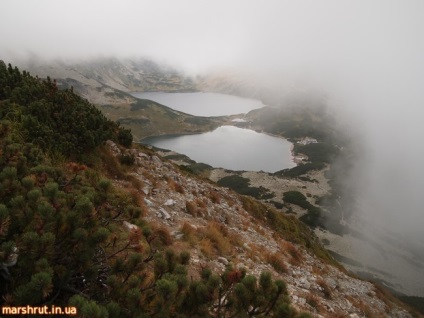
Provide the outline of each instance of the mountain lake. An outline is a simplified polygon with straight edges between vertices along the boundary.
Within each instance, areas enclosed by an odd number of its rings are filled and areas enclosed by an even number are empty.
[[[291,151],[292,144],[287,140],[248,129],[244,129],[233,126],[221,126],[211,132],[189,135],[171,135],[147,137],[140,142],[160,148],[174,151],[187,156],[196,162],[208,164],[216,168],[235,170],[274,172],[295,166]],[[222,94],[210,93],[172,93],[152,92],[150,93],[133,93],[134,97],[149,99],[179,111],[199,116],[223,116],[233,114],[244,114],[251,110],[265,106],[261,101]]]
[[[249,129],[244,129],[233,126],[221,126],[211,132],[191,135],[173,135],[149,137],[142,140],[142,143],[154,146],[159,148],[171,150],[185,155],[198,162],[205,163],[214,167],[218,167],[232,170],[259,171],[274,172],[295,166],[291,153],[291,143],[284,139],[253,131]]]

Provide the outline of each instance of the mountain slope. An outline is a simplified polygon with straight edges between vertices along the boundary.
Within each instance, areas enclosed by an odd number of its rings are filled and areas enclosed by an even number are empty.
[[[187,271],[190,253],[174,245],[170,231],[142,217],[149,211],[137,189],[143,185],[141,181],[131,176],[123,164],[133,164],[132,151],[115,159],[103,144],[108,137],[117,140],[124,146],[130,145],[132,137],[129,132],[107,119],[92,105],[69,90],[62,91],[48,78],[43,82],[0,61],[0,199],[0,286],[2,314],[26,314],[26,305],[35,306],[40,315],[51,305],[76,307],[81,317],[187,316],[210,314],[215,317],[213,306],[218,302],[217,316],[230,317],[249,310],[252,316],[266,314],[272,316],[287,312],[294,317],[298,313],[288,304],[286,284],[282,281],[272,279],[269,273],[261,273],[260,282],[243,270],[229,268],[219,276],[205,267],[196,280],[188,280]],[[259,293],[246,297],[247,286],[256,288]],[[132,188],[122,188],[118,182],[130,181]],[[67,123],[79,123],[79,127],[69,127]],[[115,143],[109,139],[108,144],[118,149]],[[251,303],[256,303],[254,312],[249,308]],[[115,178],[115,187],[107,176]]]
[[[128,146],[131,140],[127,132],[103,117],[93,106],[69,91],[60,91],[53,82],[39,80],[0,62],[0,147],[2,155],[0,162],[0,289],[2,306],[33,305],[77,306],[79,316],[102,317],[131,317],[137,315],[171,317],[207,316],[214,317],[270,316],[281,317],[308,317],[302,311],[327,317],[342,316],[378,316],[411,317],[409,313],[372,284],[348,276],[338,264],[332,260],[309,229],[294,218],[288,217],[253,200],[181,171],[146,148],[135,147],[128,149],[110,140],[102,144],[107,137]],[[87,149],[82,147],[87,139],[85,132],[97,128],[89,124],[76,131],[68,131],[58,145],[42,144],[42,140],[64,126],[66,121],[78,121],[83,114],[106,128]],[[42,138],[25,132],[27,118],[37,118]],[[47,111],[52,104],[60,109],[62,116]],[[64,144],[74,145],[72,153],[65,147],[55,147]],[[35,107],[36,113],[26,113]]]
[[[137,99],[128,93],[136,91],[194,91],[195,87],[192,80],[173,69],[169,67],[160,65],[145,59],[129,59],[101,58],[93,60],[71,63],[66,63],[58,61],[46,63],[36,60],[25,63],[25,67],[32,73],[42,78],[50,77],[56,79],[58,87],[66,89],[72,87],[74,91],[98,107],[110,119],[120,122],[123,126],[132,130],[135,140],[139,140],[150,135],[185,133],[193,133],[210,130],[225,122],[225,118],[196,117],[176,111],[153,101]]]

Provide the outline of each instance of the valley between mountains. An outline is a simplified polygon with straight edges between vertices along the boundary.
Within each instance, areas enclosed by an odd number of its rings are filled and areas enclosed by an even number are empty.
[[[291,303],[297,311],[306,312],[315,317],[411,317],[417,315],[380,287],[360,279],[339,265],[338,260],[350,270],[404,295],[424,296],[420,282],[405,281],[379,268],[365,265],[357,261],[349,241],[342,238],[357,234],[359,221],[351,220],[350,215],[354,201],[341,181],[350,173],[346,168],[355,161],[354,145],[349,136],[343,133],[320,95],[272,94],[273,98],[267,100],[268,91],[232,74],[193,79],[169,67],[164,67],[147,60],[128,60],[106,59],[75,64],[53,63],[47,65],[34,61],[24,66],[42,78],[49,76],[57,79],[58,88],[70,88],[94,104],[110,119],[132,130],[135,142],[150,135],[191,134],[210,131],[222,125],[232,124],[288,139],[294,144],[292,151],[299,164],[294,168],[271,173],[227,170],[196,162],[183,155],[167,150],[141,146],[126,149],[111,141],[106,142],[106,150],[119,161],[122,157],[130,158],[130,165],[121,165],[126,177],[117,173],[112,182],[115,187],[138,194],[145,213],[145,220],[169,233],[169,245],[177,251],[190,249],[189,276],[198,277],[202,268],[209,268],[221,274],[229,267],[243,268],[258,277],[262,271],[270,271],[273,277],[286,281]],[[270,105],[276,105],[278,99],[279,106],[268,106],[245,115],[243,123],[233,123],[234,116],[198,117],[176,111],[153,101],[136,99],[130,93],[136,91],[190,92],[206,90],[258,98]],[[133,223],[123,222],[123,227],[130,231],[137,228]],[[301,143],[307,136],[318,143]],[[424,264],[421,260],[417,260],[419,269]],[[376,238],[377,249],[383,245]]]

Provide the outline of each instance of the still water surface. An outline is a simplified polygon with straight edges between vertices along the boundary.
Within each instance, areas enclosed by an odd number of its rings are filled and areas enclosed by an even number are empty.
[[[295,166],[290,149],[292,144],[284,139],[271,136],[248,129],[243,129],[232,126],[221,126],[211,132],[193,135],[163,136],[150,137],[142,140],[142,143],[152,145],[156,147],[175,151],[186,155],[197,162],[205,163],[214,167],[218,167],[233,170],[259,171],[274,172]]]
[[[234,96],[230,95],[206,92],[186,93],[145,92],[140,93],[132,93],[133,96],[143,99],[148,99],[182,112],[198,116],[222,116],[246,113],[254,109],[257,109],[265,106],[261,101],[253,99]]]

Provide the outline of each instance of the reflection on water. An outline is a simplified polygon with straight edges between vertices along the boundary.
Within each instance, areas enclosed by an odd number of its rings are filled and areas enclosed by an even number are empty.
[[[214,167],[219,167],[232,170],[261,171],[274,172],[295,166],[290,149],[292,144],[284,139],[256,132],[252,130],[239,128],[232,126],[222,126],[213,131],[194,135],[165,136],[151,137],[142,140],[142,143],[152,145],[159,148],[172,150],[185,155],[198,162],[206,163]]]
[[[146,92],[142,93],[133,93],[132,95],[138,98],[145,99],[149,99],[179,111],[198,116],[222,116],[246,113],[254,109],[257,109],[265,106],[261,101],[252,99],[223,94],[199,92],[193,93],[176,93],[154,92]]]

